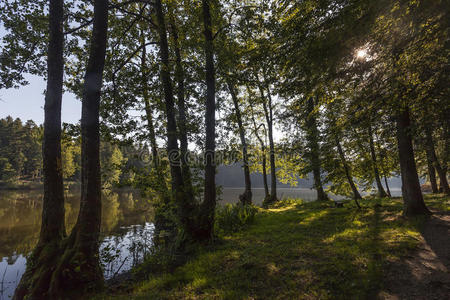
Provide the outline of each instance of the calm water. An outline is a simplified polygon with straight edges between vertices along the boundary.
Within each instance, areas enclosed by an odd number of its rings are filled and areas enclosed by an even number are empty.
[[[101,258],[106,278],[111,278],[118,274],[131,268],[139,262],[150,249],[153,230],[152,217],[152,207],[150,199],[142,197],[139,192],[129,190],[103,193],[102,198],[103,203],[102,220],[102,242],[100,248]],[[42,191],[0,191],[0,300],[9,299],[12,295],[25,269],[26,261],[26,255],[30,253],[38,239],[40,225],[42,198]],[[79,206],[79,193],[66,191],[66,223],[69,230],[75,224]],[[277,188],[279,199],[290,197],[302,198],[307,201],[312,201],[316,199],[316,191],[311,189]],[[237,202],[239,194],[243,193],[243,188],[224,188],[220,197],[220,204]],[[260,205],[264,197],[264,189],[253,189],[253,201],[256,205]],[[335,199],[339,197],[331,195]]]
[[[102,199],[103,203],[102,216],[102,240],[100,250],[105,277],[110,279],[122,271],[128,270],[140,261],[151,246],[151,239],[153,230],[151,202],[135,191],[103,192]],[[33,248],[39,237],[42,199],[42,191],[0,191],[0,299],[10,299],[25,269],[26,261],[26,256]],[[74,226],[77,217],[80,197],[78,192],[66,192],[66,223],[69,230]]]

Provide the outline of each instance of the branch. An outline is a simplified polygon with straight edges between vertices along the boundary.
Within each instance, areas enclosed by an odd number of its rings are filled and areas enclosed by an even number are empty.
[[[152,44],[156,44],[159,42],[149,42],[145,44],[140,46],[132,52],[132,53],[117,69],[113,72],[113,76],[119,72],[137,53],[145,47]]]
[[[69,29],[68,31],[64,32],[64,35],[68,35],[73,33],[83,28],[88,26],[93,23],[93,19],[92,19],[88,21],[75,28]]]

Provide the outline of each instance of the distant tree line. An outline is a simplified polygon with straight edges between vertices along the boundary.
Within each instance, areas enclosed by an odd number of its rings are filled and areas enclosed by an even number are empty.
[[[42,181],[42,150],[43,126],[36,124],[31,120],[24,122],[19,118],[14,119],[10,116],[0,119],[0,181],[14,183],[20,181]],[[105,139],[100,142],[100,156],[102,187],[107,188],[122,186],[131,186],[136,184],[136,174],[146,168],[144,160],[149,150],[146,145],[120,145],[114,141],[109,141]],[[67,181],[79,182],[81,178],[81,140],[79,134],[79,126],[68,124],[63,124],[61,143],[61,161],[63,178]]]

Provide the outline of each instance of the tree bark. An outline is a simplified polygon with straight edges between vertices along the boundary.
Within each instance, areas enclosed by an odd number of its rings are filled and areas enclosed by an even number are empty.
[[[307,138],[310,150],[309,156],[314,179],[314,186],[317,191],[318,197],[318,201],[325,201],[329,199],[323,188],[321,177],[320,147],[318,141],[319,135],[319,131],[317,127],[316,115],[314,111],[314,101],[311,96],[307,101],[307,115],[306,126]]]
[[[177,124],[175,115],[175,111],[172,81],[170,76],[169,53],[167,34],[164,15],[161,0],[156,0],[155,5],[156,14],[158,25],[159,43],[160,49],[159,53],[161,61],[160,74],[163,86],[164,94],[167,123],[167,135],[168,141],[167,145],[172,183],[172,194],[176,202],[178,218],[184,229],[186,241],[190,240],[194,235],[193,231],[195,226],[193,222],[194,212],[193,199],[187,198],[184,188],[184,184],[180,160],[180,154],[177,139]]]
[[[386,191],[389,198],[393,197],[392,196],[391,192],[390,191],[389,184],[388,186],[388,181],[386,176],[384,176],[384,179],[386,187]]]
[[[107,40],[108,18],[108,0],[95,0],[94,5],[94,13],[92,37],[89,50],[89,57],[84,80],[82,99],[81,130],[82,147],[81,152],[82,160],[81,181],[81,194],[80,209],[76,225],[65,244],[65,251],[52,278],[50,289],[51,298],[57,299],[72,293],[78,295],[90,290],[97,290],[103,287],[103,275],[99,259],[99,240],[101,221],[101,192],[100,149],[99,113]]]
[[[362,199],[362,198],[356,186],[353,181],[350,168],[347,163],[345,156],[345,155],[338,139],[336,137],[336,143],[337,147],[344,169],[348,182],[351,188],[353,193],[353,197],[358,208],[361,208],[358,202],[358,199]]]
[[[212,24],[209,0],[202,0],[205,45],[204,45],[206,61],[205,60],[206,84],[207,88],[206,95],[206,101],[205,124],[206,131],[205,152],[205,174],[204,197],[201,209],[201,220],[196,237],[200,240],[209,240],[212,238],[216,204],[215,165],[215,110],[216,106],[215,101],[215,80],[214,55]]]
[[[375,150],[374,142],[373,138],[372,127],[370,123],[368,127],[369,140],[370,150],[375,180],[377,185],[378,195],[380,197],[387,197],[387,195],[382,185],[378,167],[377,162],[377,158]]]
[[[142,30],[141,35],[141,44],[142,48],[141,63],[141,67],[142,95],[145,107],[146,116],[147,122],[147,128],[149,132],[149,136],[152,155],[153,166],[155,170],[157,178],[158,185],[157,189],[160,195],[164,202],[168,202],[168,189],[164,177],[163,171],[161,168],[158,148],[156,140],[156,135],[153,122],[153,118],[152,111],[150,103],[150,99],[148,91],[148,81],[147,74],[148,70],[147,61],[147,50],[145,46],[146,42],[145,39],[144,30]]]
[[[430,146],[426,145],[426,151],[427,163],[428,173],[432,191],[434,194],[438,193],[439,191],[436,178],[436,173],[435,168],[433,164],[433,161],[431,152],[429,151],[429,147]]]
[[[425,215],[431,214],[424,202],[420,187],[420,185],[415,162],[411,136],[409,135],[410,125],[409,109],[407,107],[403,107],[398,113],[396,118],[397,128],[397,136],[402,183],[402,192],[404,204],[404,213],[406,216]]]
[[[254,116],[254,112],[251,104],[250,106],[251,111],[252,109],[252,114],[251,114],[254,127],[254,131],[257,138],[261,146],[262,156],[262,161],[263,181],[265,195],[264,199],[268,199],[269,195],[268,183],[267,181],[266,160],[266,147],[264,141],[260,136],[258,132],[258,126],[256,125],[256,121]]]
[[[436,154],[434,143],[432,135],[432,130],[429,125],[426,125],[426,138],[427,156],[430,155],[430,158],[433,164],[433,165],[437,172],[440,180],[440,183],[444,193],[445,193],[450,196],[450,191],[445,170],[444,170],[439,162],[439,161]],[[431,177],[430,175],[430,179],[431,181]]]
[[[231,95],[235,110],[236,118],[238,125],[239,132],[241,143],[243,158],[243,164],[245,183],[245,189],[244,194],[240,195],[240,201],[244,204],[251,204],[252,202],[251,180],[250,175],[248,157],[247,148],[247,144],[245,136],[245,129],[243,125],[241,113],[239,106],[239,102],[237,96],[235,88],[232,82],[228,78],[227,83]]]
[[[177,94],[178,116],[178,123],[180,146],[181,153],[182,173],[186,195],[189,198],[193,198],[193,192],[191,174],[188,159],[188,147],[187,124],[186,112],[185,95],[185,86],[184,82],[185,78],[185,74],[182,62],[180,46],[179,45],[178,31],[172,11],[170,14],[170,26],[171,28],[176,61],[175,76],[177,83]]]
[[[48,292],[51,276],[55,268],[55,261],[60,254],[59,250],[62,241],[66,234],[65,227],[64,190],[63,183],[61,149],[61,107],[63,88],[64,61],[63,56],[64,43],[63,24],[64,17],[63,0],[50,0],[49,13],[49,38],[47,64],[48,75],[44,109],[43,165],[44,185],[44,191],[41,229],[38,243],[28,261],[26,270],[14,294],[14,299],[22,299],[26,297],[32,299],[45,298]]]
[[[259,88],[261,96],[264,112],[265,117],[267,125],[269,142],[269,159],[271,170],[271,180],[270,197],[264,202],[264,206],[266,206],[277,201],[277,196],[276,187],[277,181],[276,176],[275,153],[273,135],[273,115],[272,100],[269,89],[267,92],[268,93],[267,98],[268,104],[266,100],[263,87],[259,84]]]

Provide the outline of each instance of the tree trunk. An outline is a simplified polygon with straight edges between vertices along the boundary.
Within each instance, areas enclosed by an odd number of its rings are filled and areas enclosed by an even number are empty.
[[[397,136],[402,183],[402,192],[404,204],[404,214],[407,216],[422,215],[429,215],[430,213],[423,200],[415,162],[411,136],[409,135],[410,125],[409,109],[405,107],[398,112],[396,123],[397,123]]]
[[[377,160],[374,143],[372,129],[372,127],[370,123],[368,127],[369,141],[372,163],[374,174],[377,186],[378,194],[379,197],[387,197],[387,195],[382,185],[381,181],[377,164]]]
[[[243,125],[242,118],[239,106],[239,103],[235,89],[235,88],[230,80],[227,80],[227,84],[232,98],[235,110],[239,131],[242,149],[243,159],[243,163],[245,183],[245,190],[244,194],[240,195],[239,197],[242,204],[252,204],[252,198],[251,183],[249,167],[247,149],[247,143],[245,137],[245,130]]]
[[[94,5],[94,13],[92,37],[89,50],[89,57],[84,82],[82,97],[82,115],[81,119],[82,157],[81,195],[80,208],[77,221],[70,235],[63,243],[55,262],[53,271],[47,283],[49,287],[45,297],[52,299],[75,298],[88,291],[98,290],[103,287],[103,275],[99,259],[99,239],[101,220],[101,186],[99,148],[100,137],[99,130],[99,111],[102,81],[106,50],[108,14],[108,0],[95,0]]]
[[[312,97],[307,100],[307,115],[306,126],[307,138],[310,150],[309,156],[310,156],[311,167],[313,172],[314,182],[314,186],[317,191],[318,201],[325,201],[329,199],[323,188],[321,177],[320,147],[318,142],[319,134],[316,121],[316,115],[314,111],[314,107],[315,105]]]
[[[264,94],[264,90],[260,85],[259,88],[263,105],[264,112],[268,130],[269,146],[269,159],[271,170],[271,179],[270,198],[265,199],[264,206],[266,206],[277,201],[277,196],[276,187],[277,181],[276,176],[275,153],[273,135],[273,118],[272,103],[272,99],[269,90],[268,92],[267,102]]]
[[[46,298],[52,273],[55,268],[55,263],[60,254],[61,242],[66,235],[65,226],[64,191],[61,159],[61,106],[63,90],[63,73],[64,67],[63,52],[64,44],[63,23],[64,17],[63,0],[50,0],[49,15],[49,39],[47,63],[48,74],[44,109],[45,117],[44,123],[43,158],[44,192],[40,235],[38,243],[27,263],[27,268],[14,294],[14,299],[22,299],[26,297],[33,299]]]
[[[385,177],[384,175],[384,179],[386,187],[386,191],[388,195],[389,198],[393,197],[392,196],[392,194],[391,194],[387,179],[386,175]]]
[[[193,198],[193,190],[190,169],[188,159],[188,144],[187,131],[186,108],[185,102],[184,71],[181,56],[181,51],[179,46],[178,33],[177,27],[174,18],[172,11],[170,17],[170,25],[172,32],[176,62],[175,76],[177,83],[177,91],[178,117],[178,124],[181,155],[182,173],[186,196],[188,198]]]
[[[148,80],[147,76],[148,72],[147,59],[146,43],[145,39],[144,30],[142,30],[141,35],[141,45],[142,47],[141,64],[142,95],[145,106],[145,108],[147,123],[147,130],[148,128],[152,155],[153,166],[156,173],[157,179],[158,184],[157,189],[163,201],[167,203],[169,201],[168,196],[168,189],[164,177],[163,170],[161,169],[160,160],[158,152],[158,148],[156,140],[156,135],[153,122],[153,118],[148,91]]]
[[[258,129],[254,115],[254,111],[253,110],[252,105],[250,105],[250,108],[252,112],[252,114],[251,114],[254,127],[254,131],[257,138],[261,146],[262,156],[262,164],[263,176],[263,180],[265,195],[264,199],[268,199],[269,197],[269,192],[267,179],[266,162],[266,149],[264,141],[260,136],[258,132]]]
[[[215,90],[215,80],[214,55],[212,27],[210,4],[210,0],[202,0],[203,18],[204,27],[206,64],[205,64],[207,93],[206,94],[206,101],[205,124],[206,131],[205,152],[205,175],[204,198],[201,209],[201,220],[196,237],[200,240],[211,240],[213,233],[214,219],[215,215],[216,199],[215,172],[216,168],[215,163]]]
[[[444,170],[439,162],[439,161],[436,154],[434,143],[432,135],[432,131],[429,125],[426,125],[426,140],[427,154],[429,153],[431,161],[433,162],[433,165],[437,172],[439,177],[441,186],[444,193],[445,193],[450,196],[450,191],[445,170]],[[430,178],[431,180],[431,175]]]
[[[194,225],[192,219],[194,215],[193,199],[187,199],[185,195],[183,178],[180,163],[180,154],[177,139],[177,125],[175,116],[175,112],[173,92],[172,81],[170,77],[169,52],[165,20],[161,0],[156,0],[155,5],[156,14],[158,25],[159,40],[161,65],[160,70],[160,74],[163,86],[167,123],[167,134],[168,142],[167,147],[170,167],[171,171],[172,187],[172,194],[176,201],[179,219],[184,229],[186,240],[192,239],[193,235]]]
[[[438,193],[439,191],[437,184],[435,168],[433,164],[433,161],[431,152],[429,150],[429,145],[426,145],[426,151],[427,163],[428,173],[432,191],[434,194]]]
[[[358,202],[358,199],[362,199],[362,198],[356,186],[353,181],[350,168],[347,163],[346,158],[345,160],[345,155],[338,139],[336,137],[336,144],[344,169],[348,182],[352,190],[355,202],[358,208],[361,208]]]

